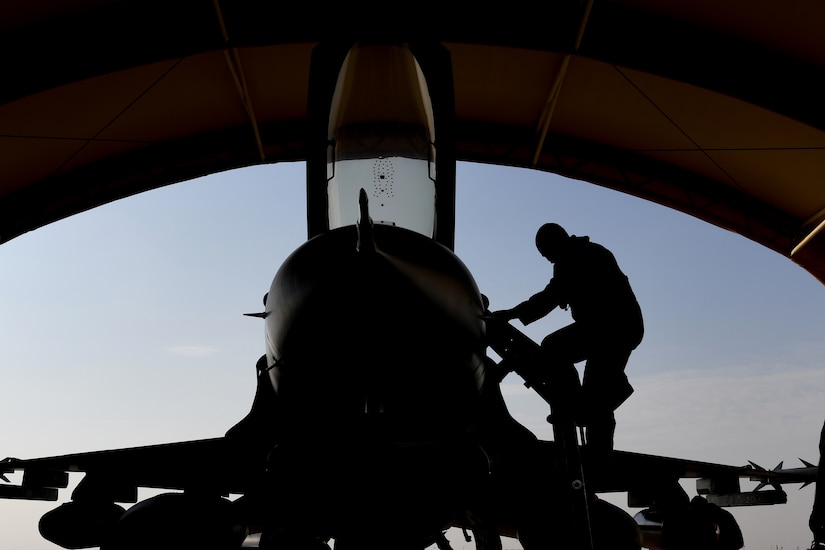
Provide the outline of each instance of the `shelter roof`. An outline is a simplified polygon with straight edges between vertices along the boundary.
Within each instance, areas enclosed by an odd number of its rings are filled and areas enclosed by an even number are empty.
[[[448,10],[435,3],[405,4],[403,16],[396,6],[352,2],[328,4],[206,0],[79,0],[32,0],[7,4],[0,11],[0,43],[5,54],[0,107],[0,243],[66,216],[133,194],[215,172],[248,165],[305,159],[308,66],[312,49],[322,39],[375,32],[377,13],[385,35],[401,39],[425,35],[447,46],[453,62],[459,160],[533,168],[608,187],[677,209],[753,240],[795,261],[818,279],[825,282],[825,235],[817,234],[792,253],[825,217],[825,42],[820,38],[825,4],[817,0],[693,0],[689,2],[650,0],[547,1],[539,14],[529,2],[511,2],[491,11]]]

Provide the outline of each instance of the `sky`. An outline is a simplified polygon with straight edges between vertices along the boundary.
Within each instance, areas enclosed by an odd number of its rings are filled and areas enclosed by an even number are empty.
[[[261,311],[262,298],[281,262],[306,239],[305,176],[303,163],[284,163],[224,172],[134,196],[43,227],[0,246],[0,456],[28,458],[220,436],[248,412],[255,389],[255,362],[263,352],[263,323],[242,313]],[[825,345],[821,317],[825,307],[824,285],[791,261],[740,236],[656,204],[587,183],[529,170],[460,162],[457,172],[456,252],[472,272],[493,310],[511,307],[547,285],[553,267],[534,250],[535,230],[549,220],[611,249],[630,280],[645,314],[646,338],[631,357],[626,372],[637,391],[617,412],[616,449],[735,465],[752,461],[767,468],[803,466],[798,457],[816,463],[818,439],[825,414]],[[789,485],[787,505],[729,509],[742,526],[747,550],[807,549],[812,539],[807,524],[814,488]],[[0,500],[0,547],[21,550],[57,549],[38,535],[37,519],[58,504]],[[539,437],[552,440],[546,405],[511,374],[501,386],[512,414]],[[522,329],[536,341],[572,321],[566,311],[558,311]],[[621,494],[609,499],[624,506]],[[743,491],[756,485],[744,480]],[[504,548],[518,546],[506,538]]]

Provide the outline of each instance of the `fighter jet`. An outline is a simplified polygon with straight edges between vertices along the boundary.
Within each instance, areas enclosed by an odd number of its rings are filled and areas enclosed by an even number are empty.
[[[510,416],[498,388],[503,375],[512,371],[530,379],[524,366],[538,354],[538,346],[507,323],[495,322],[471,273],[453,250],[455,207],[455,168],[451,66],[447,50],[423,39],[406,42],[376,40],[324,42],[314,50],[309,86],[310,148],[307,154],[308,240],[285,260],[265,294],[263,311],[251,313],[264,322],[264,351],[256,366],[257,388],[249,413],[220,438],[25,460],[9,458],[0,463],[0,473],[23,472],[22,483],[0,485],[0,498],[56,500],[71,471],[85,474],[67,502],[41,517],[41,536],[65,548],[101,547],[105,550],[196,548],[370,549],[388,546],[403,550],[451,547],[445,531],[461,527],[481,550],[501,550],[503,537],[517,538],[526,550],[545,548],[742,548],[741,531],[723,505],[784,503],[782,487],[742,494],[738,480],[755,475],[751,468],[615,451],[607,468],[593,471],[575,426],[552,396],[560,390],[531,384],[549,403],[555,439],[542,442]],[[627,491],[632,505],[645,509],[634,517],[599,497],[599,493]],[[698,477],[703,495],[690,500],[678,481]],[[170,490],[137,503],[138,488]],[[782,485],[781,472],[761,473],[774,486]]]

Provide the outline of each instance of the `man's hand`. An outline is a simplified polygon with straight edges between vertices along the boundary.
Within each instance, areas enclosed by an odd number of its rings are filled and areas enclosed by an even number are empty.
[[[508,309],[504,310],[500,310],[492,312],[491,315],[499,319],[506,320],[511,320],[517,317],[517,316],[513,309]]]

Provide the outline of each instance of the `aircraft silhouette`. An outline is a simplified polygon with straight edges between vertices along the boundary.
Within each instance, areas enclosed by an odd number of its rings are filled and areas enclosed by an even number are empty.
[[[249,413],[221,438],[24,460],[9,458],[0,463],[0,473],[24,472],[21,485],[0,485],[0,497],[55,500],[72,472],[86,473],[70,500],[42,517],[39,530],[46,539],[66,548],[240,548],[251,533],[258,534],[257,548],[286,548],[376,548],[390,544],[402,550],[450,546],[443,532],[454,526],[473,533],[477,549],[501,550],[501,537],[517,537],[525,548],[742,548],[742,535],[726,506],[784,503],[783,483],[811,482],[815,469],[787,476],[781,468],[774,471],[615,451],[607,468],[592,471],[564,399],[564,385],[531,380],[528,367],[539,351],[535,343],[507,323],[492,318],[473,276],[453,251],[455,207],[455,159],[452,149],[451,69],[445,49],[426,41],[398,43],[342,41],[319,45],[314,52],[309,87],[311,150],[307,153],[308,240],[288,257],[275,275],[258,316],[265,322],[265,353],[256,365],[258,387]],[[498,390],[502,377],[513,370],[551,405],[554,441],[540,441],[511,417]],[[630,506],[645,509],[634,517],[597,496],[602,492],[627,492]],[[774,489],[742,493],[738,479],[754,476]],[[136,502],[139,487],[175,490],[136,503],[127,510],[119,504]],[[690,501],[678,481],[697,477],[701,496]]]

